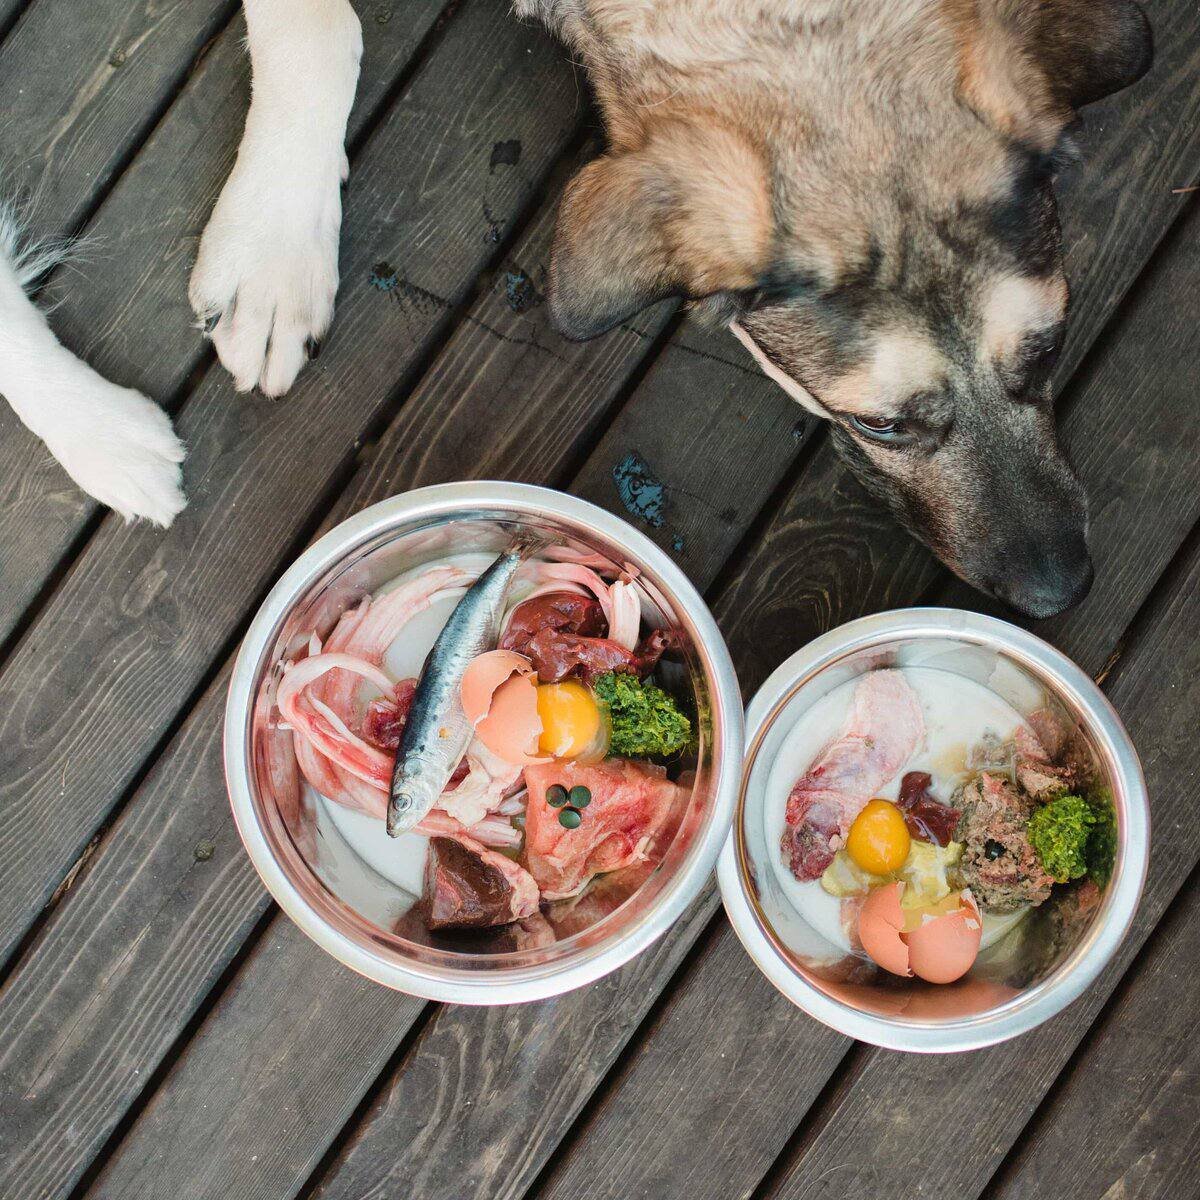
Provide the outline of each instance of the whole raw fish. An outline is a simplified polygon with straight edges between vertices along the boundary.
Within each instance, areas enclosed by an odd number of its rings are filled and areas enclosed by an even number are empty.
[[[509,588],[523,561],[544,543],[527,539],[515,541],[478,579],[459,601],[428,655],[404,727],[393,770],[387,816],[387,833],[394,837],[413,828],[435,804],[467,750],[474,729],[462,710],[460,690],[465,669],[476,656],[495,647]]]

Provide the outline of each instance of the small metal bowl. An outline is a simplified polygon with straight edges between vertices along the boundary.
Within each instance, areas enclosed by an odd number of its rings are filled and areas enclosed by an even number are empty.
[[[1149,810],[1144,780],[1136,753],[1115,711],[1093,681],[1066,657],[1034,635],[997,619],[950,609],[913,609],[882,614],[851,622],[815,640],[780,666],[757,693],[747,713],[748,748],[733,828],[719,860],[718,878],[727,913],[746,950],[775,986],[808,1014],[849,1036],[887,1048],[924,1052],[963,1051],[999,1042],[1036,1027],[1072,1002],[1103,969],[1130,927],[1145,880],[1149,849]],[[1048,704],[1077,733],[1092,760],[1097,784],[1110,788],[1116,813],[1117,845],[1114,872],[1098,900],[1092,891],[1090,908],[1048,900],[980,958],[963,980],[942,986],[892,976],[829,942],[804,919],[779,882],[774,860],[781,854],[778,836],[766,829],[766,798],[771,768],[801,713],[839,684],[882,666],[930,666],[959,674],[989,687],[1025,715]]]
[[[724,642],[702,598],[666,554],[624,522],[587,502],[542,488],[508,483],[472,482],[415,490],[367,509],[327,533],[290,568],[268,596],[245,638],[233,672],[225,722],[225,767],[233,814],[246,850],[272,896],[305,933],[341,962],[385,985],[431,999],[478,1004],[527,1001],[561,993],[607,974],[646,948],[677,919],[705,882],[729,828],[742,765],[743,715],[737,680]],[[556,542],[633,568],[655,624],[675,630],[679,645],[668,668],[697,701],[699,748],[688,766],[692,797],[679,829],[657,870],[615,872],[582,903],[533,933],[461,944],[431,938],[403,913],[410,906],[343,834],[335,813],[299,783],[288,731],[280,728],[273,698],[282,667],[316,629],[323,637],[343,612],[396,576],[427,561],[465,552],[499,553],[516,528],[538,531]]]

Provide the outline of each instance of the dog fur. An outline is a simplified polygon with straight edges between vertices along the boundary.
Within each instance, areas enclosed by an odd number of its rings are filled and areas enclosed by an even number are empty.
[[[18,213],[11,205],[0,205],[0,391],[26,426],[39,437],[76,483],[84,490],[129,520],[139,516],[166,527],[184,506],[180,466],[185,454],[166,414],[142,393],[108,382],[59,343],[50,328],[45,314],[32,303],[27,290],[65,258],[67,246],[42,246],[24,235]]]
[[[608,152],[582,170],[564,196],[551,265],[550,299],[557,324],[569,337],[592,337],[669,294],[703,304],[747,345],[765,371],[807,408],[833,422],[836,446],[866,484],[960,576],[1033,616],[1048,616],[1081,598],[1092,580],[1085,494],[1056,443],[1049,377],[1064,334],[1068,296],[1052,182],[1077,107],[1130,83],[1148,67],[1151,45],[1145,18],[1128,0],[522,0],[517,11],[549,22],[587,66],[611,138]]]

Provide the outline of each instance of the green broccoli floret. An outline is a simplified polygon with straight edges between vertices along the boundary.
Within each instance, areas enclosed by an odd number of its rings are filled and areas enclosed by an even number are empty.
[[[596,679],[592,688],[607,710],[611,729],[611,753],[626,757],[654,757],[674,754],[688,744],[691,738],[691,724],[687,716],[682,713],[673,697],[663,690],[628,673],[608,673]]]
[[[1116,852],[1116,814],[1110,790],[1103,788],[1088,796],[1088,801],[1095,820],[1090,831],[1085,851],[1088,873],[1098,886],[1105,887],[1111,878]]]
[[[1082,877],[1088,872],[1087,849],[1090,834],[1098,819],[1089,803],[1078,795],[1064,794],[1041,806],[1030,819],[1027,832],[1030,841],[1047,872],[1060,884]]]

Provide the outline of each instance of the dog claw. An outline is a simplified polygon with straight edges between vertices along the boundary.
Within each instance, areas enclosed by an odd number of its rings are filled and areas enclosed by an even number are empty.
[[[220,321],[222,314],[219,312],[206,317],[203,322],[203,331],[206,336],[211,335]]]
[[[304,346],[306,357],[311,361],[315,360],[319,357],[322,347],[321,342],[310,336],[306,340]]]

